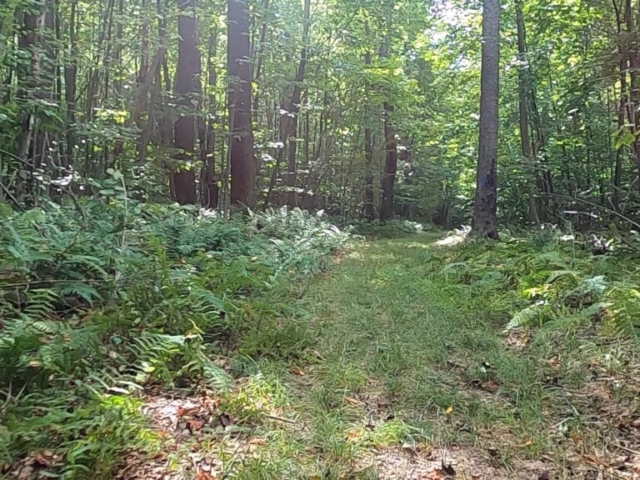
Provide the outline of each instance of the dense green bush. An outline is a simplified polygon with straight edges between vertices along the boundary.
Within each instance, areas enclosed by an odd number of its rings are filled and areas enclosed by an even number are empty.
[[[525,238],[516,238],[503,233],[501,242],[488,244],[482,241],[470,239],[456,246],[442,250],[442,256],[432,258],[428,268],[435,272],[443,273],[459,283],[477,288],[480,297],[490,302],[496,321],[503,322],[507,330],[519,327],[535,327],[556,328],[595,322],[601,327],[633,333],[640,324],[639,268],[631,260],[635,252],[621,249],[604,254],[594,251],[591,239],[581,239],[553,230]]]

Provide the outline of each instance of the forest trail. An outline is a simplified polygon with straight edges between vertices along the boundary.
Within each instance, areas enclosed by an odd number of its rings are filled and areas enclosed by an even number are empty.
[[[638,402],[620,395],[614,400],[609,388],[612,378],[591,374],[589,383],[582,382],[580,371],[564,372],[549,380],[558,353],[551,339],[529,347],[531,336],[518,330],[507,336],[503,335],[504,320],[497,317],[481,287],[448,282],[446,275],[427,267],[433,259],[449,255],[446,248],[435,247],[435,236],[424,235],[362,243],[334,260],[334,265],[325,273],[296,289],[301,315],[295,320],[284,320],[280,327],[287,334],[273,344],[280,348],[278,356],[268,356],[246,367],[247,375],[228,398],[205,400],[214,404],[224,428],[212,437],[196,434],[197,442],[180,440],[193,465],[203,468],[195,478],[292,479],[541,479],[635,478],[632,450],[620,448],[622,436],[616,422]],[[559,388],[558,381],[564,374],[578,376],[579,389]],[[161,402],[151,409],[152,418],[177,407],[175,403]],[[202,409],[202,399],[197,399],[180,412]],[[624,437],[625,444],[635,446],[637,431]],[[578,354],[567,353],[576,363]],[[601,424],[602,408],[608,409]],[[284,361],[284,350],[291,352]]]

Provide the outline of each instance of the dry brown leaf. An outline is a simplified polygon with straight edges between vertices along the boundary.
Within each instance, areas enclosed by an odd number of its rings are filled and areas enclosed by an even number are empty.
[[[345,401],[350,404],[356,406],[360,406],[364,404],[364,403],[357,399],[350,397],[345,397]]]
[[[490,380],[485,382],[481,383],[481,388],[488,391],[493,392],[497,391],[499,388],[499,384],[494,381]]]
[[[360,438],[361,434],[361,433],[355,430],[352,430],[347,433],[347,439],[350,440],[356,440]]]
[[[38,453],[34,455],[34,461],[38,464],[43,467],[50,467],[52,464],[51,459],[47,457],[44,453]]]
[[[214,477],[208,472],[202,471],[204,470],[199,470],[196,474],[195,480],[214,480]]]
[[[252,445],[261,446],[266,445],[266,440],[262,438],[254,438],[250,440],[249,444]]]
[[[192,419],[190,419],[186,421],[188,429],[192,432],[194,432],[198,431],[202,429],[205,423],[206,422],[198,420]]]
[[[605,461],[594,455],[588,454],[583,454],[582,457],[586,461],[595,465],[607,467],[610,465]]]
[[[426,477],[427,480],[442,480],[444,477],[442,470],[435,470],[433,471],[428,473]]]
[[[445,463],[444,459],[442,459],[441,462],[442,468],[442,472],[443,472],[447,475],[451,476],[455,476],[456,472],[451,463]]]
[[[290,369],[290,372],[298,376],[306,376],[306,375],[300,368],[296,366],[292,366]]]

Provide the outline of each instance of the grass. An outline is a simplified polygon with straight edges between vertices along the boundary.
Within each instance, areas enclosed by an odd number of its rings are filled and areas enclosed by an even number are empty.
[[[593,415],[601,411],[582,397],[587,381],[594,380],[593,365],[598,365],[609,374],[627,374],[637,345],[625,336],[596,334],[586,336],[584,320],[571,328],[539,331],[523,350],[511,348],[502,333],[510,317],[505,301],[520,309],[516,294],[488,279],[469,282],[442,269],[470,248],[485,251],[486,247],[435,248],[433,233],[360,244],[337,260],[330,273],[297,287],[298,307],[306,312],[306,337],[315,343],[299,359],[265,358],[255,368],[277,385],[281,394],[278,408],[282,415],[295,420],[295,426],[268,421],[257,427],[256,433],[270,438],[258,457],[238,469],[238,478],[379,478],[375,467],[366,468],[366,459],[389,448],[429,449],[433,445],[489,451],[495,466],[516,471],[526,459],[552,458],[560,478],[573,478],[566,468],[572,456],[584,454],[614,438]],[[609,389],[634,412],[639,404],[624,387]]]

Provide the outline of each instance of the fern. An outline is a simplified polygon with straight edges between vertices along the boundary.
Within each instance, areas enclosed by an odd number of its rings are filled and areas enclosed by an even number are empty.
[[[505,333],[515,329],[528,326],[535,321],[539,319],[542,313],[541,307],[545,304],[542,302],[540,302],[525,308],[516,313],[509,322],[505,328]]]
[[[60,289],[60,295],[63,296],[72,295],[70,296],[75,296],[83,300],[90,305],[93,305],[95,301],[100,299],[101,297],[100,293],[92,286],[85,283],[72,283],[65,286]]]

